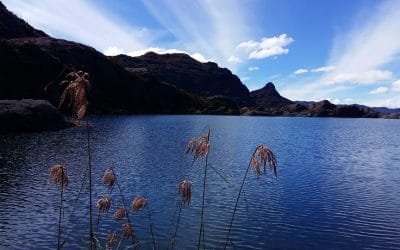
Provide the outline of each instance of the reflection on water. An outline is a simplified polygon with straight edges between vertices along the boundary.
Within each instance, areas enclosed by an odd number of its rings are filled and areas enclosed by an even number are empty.
[[[186,177],[193,181],[193,196],[190,206],[182,211],[180,228],[177,240],[177,248],[193,249],[197,248],[200,213],[202,182],[202,161],[190,168],[191,159],[183,154],[187,141],[201,132],[208,124],[211,128],[211,149],[209,162],[225,176],[229,183],[225,183],[215,171],[209,170],[207,190],[205,231],[207,248],[222,248],[232,209],[240,182],[254,148],[261,143],[269,145],[278,156],[278,179],[273,178],[271,174],[263,175],[258,181],[252,173],[245,187],[246,199],[241,199],[231,238],[237,249],[294,248],[308,249],[313,248],[400,248],[400,154],[400,121],[374,119],[286,118],[210,116],[106,116],[92,118],[93,174],[95,181],[95,201],[103,195],[109,195],[107,188],[100,183],[104,168],[111,166],[115,168],[127,201],[141,194],[148,198],[154,224],[155,235],[160,248],[167,248],[175,227],[178,200],[177,184]],[[56,237],[59,197],[58,189],[49,183],[48,174],[51,166],[56,163],[64,164],[68,169],[70,181],[65,197],[66,210],[64,216],[66,249],[87,248],[88,222],[87,213],[88,201],[87,186],[76,200],[87,163],[85,128],[73,128],[62,131],[27,134],[0,135],[0,248],[15,249],[37,248],[42,249],[54,249],[57,241]],[[151,239],[146,212],[132,215],[133,224],[144,249],[151,248]],[[112,220],[111,213],[106,217],[101,217],[96,232],[102,242],[110,231],[120,228],[120,224]],[[112,213],[122,203],[115,189],[112,194]],[[129,247],[129,240],[122,243]]]

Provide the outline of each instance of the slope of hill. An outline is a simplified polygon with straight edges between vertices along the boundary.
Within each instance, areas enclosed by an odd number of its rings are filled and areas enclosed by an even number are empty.
[[[17,99],[28,98],[49,100],[56,105],[65,86],[58,85],[68,73],[74,70],[82,70],[89,73],[92,86],[90,98],[92,112],[122,113],[200,113],[204,112],[209,113],[213,110],[232,113],[238,113],[238,108],[230,103],[216,98],[202,98],[186,92],[170,84],[165,83],[152,76],[142,77],[135,73],[130,72],[101,53],[90,47],[77,43],[49,37],[44,33],[36,30],[7,10],[4,5],[0,5],[0,27],[7,27],[1,29],[0,50],[0,99]],[[217,103],[222,106],[219,110],[214,108]]]
[[[192,58],[188,55],[179,53],[173,54],[166,54],[162,55],[150,52],[138,57],[132,57],[125,55],[119,55],[110,58],[124,67],[128,70],[139,74],[143,77],[153,77],[161,81],[167,82],[176,86],[176,87],[200,96],[224,96],[230,98],[240,105],[244,105],[248,103],[249,99],[249,91],[236,75],[232,74],[231,71],[225,68],[220,68],[217,64],[212,62],[202,63]]]
[[[14,14],[8,11],[6,7],[0,2],[0,39],[18,38],[23,37],[45,37],[49,36],[42,31],[37,30],[32,27],[27,23],[24,20],[20,19]]]

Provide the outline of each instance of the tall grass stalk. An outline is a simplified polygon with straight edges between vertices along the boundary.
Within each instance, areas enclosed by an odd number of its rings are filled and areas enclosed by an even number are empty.
[[[62,233],[62,227],[63,207],[63,194],[65,189],[66,189],[68,182],[68,176],[66,171],[62,165],[58,164],[55,164],[51,169],[49,177],[50,177],[51,182],[57,185],[60,185],[61,188],[60,193],[60,199],[59,216],[58,220],[57,241],[57,249],[61,249],[62,247],[61,239]]]
[[[122,201],[123,207],[125,209],[126,213],[126,217],[129,224],[129,225],[133,226],[132,225],[128,211],[128,207],[126,205],[125,199],[121,188],[116,174],[112,168],[111,170],[114,176],[115,180],[115,182],[119,191],[120,196]],[[131,234],[130,236],[131,236],[133,248],[134,248],[138,245],[139,241],[138,240],[135,236],[135,234]]]
[[[92,199],[92,157],[91,152],[90,135],[90,131],[88,119],[86,117],[86,122],[87,142],[87,151],[88,157],[89,181],[89,237],[90,237],[89,241],[89,246],[91,250],[94,248],[94,244],[93,223],[93,213],[92,204],[93,206]]]
[[[153,250],[157,249],[156,248],[156,242],[153,230],[153,224],[151,216],[151,212],[149,207],[147,204],[146,208],[149,221],[150,230],[152,238]]]
[[[204,237],[205,239],[204,220],[205,201],[206,189],[207,172],[208,162],[208,157],[210,141],[210,134],[211,130],[209,127],[206,140],[207,146],[207,152],[205,155],[205,164],[204,169],[203,186],[202,201],[201,212],[201,220],[199,232],[198,244],[197,248],[200,249],[202,236],[203,236],[203,247],[205,250],[205,244]]]
[[[176,225],[174,233],[172,240],[172,248],[173,250],[175,246],[176,238],[180,222],[180,219],[183,206],[183,201],[181,201],[179,207],[179,209],[177,219]]]
[[[239,201],[241,194],[245,191],[243,190],[250,168],[251,168],[256,172],[257,179],[261,173],[259,160],[263,166],[265,171],[266,164],[268,163],[271,169],[274,173],[275,177],[277,177],[277,173],[276,169],[277,163],[275,156],[269,148],[262,145],[259,145],[255,150],[250,160],[244,176],[236,199],[230,223],[228,229],[228,231],[224,245],[224,249],[226,249],[229,239],[230,241],[230,236]]]
[[[58,226],[58,234],[57,249],[60,250],[61,248],[61,240],[62,228],[61,226],[62,222],[63,204],[63,198],[64,188],[63,190],[64,182],[64,178],[62,178],[61,182],[60,199],[59,217]],[[64,171],[62,167],[62,175],[64,175]]]

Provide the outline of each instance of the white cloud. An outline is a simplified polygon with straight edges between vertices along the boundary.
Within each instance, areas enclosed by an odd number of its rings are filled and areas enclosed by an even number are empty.
[[[295,75],[303,74],[309,72],[307,69],[299,69],[295,71],[294,72]]]
[[[114,46],[110,47],[109,47],[105,50],[104,50],[103,54],[107,55],[108,56],[115,56],[117,55],[124,54],[124,51],[121,49]]]
[[[328,72],[332,71],[337,67],[333,66],[322,66],[324,67],[314,68],[316,69],[311,69],[311,72]]]
[[[350,72],[336,73],[327,77],[323,78],[321,81],[322,83],[333,84],[340,83],[363,84],[373,84],[382,81],[392,80],[393,78],[393,72],[385,70],[368,70],[370,71],[358,72]]]
[[[329,72],[334,70],[335,68],[335,66],[323,66],[318,68],[308,70],[310,69],[308,69],[302,68],[298,69],[292,73],[295,75],[303,74],[311,72],[315,73],[322,72]]]
[[[234,56],[230,56],[227,61],[233,63],[239,63],[243,61],[238,57]]]
[[[373,83],[374,81],[387,80],[391,79],[391,73],[382,69],[386,65],[394,60],[400,53],[400,43],[398,37],[400,26],[400,1],[381,1],[378,7],[373,10],[372,16],[371,11],[367,11],[359,19],[353,29],[344,34],[340,34],[336,37],[329,61],[328,65],[335,65],[336,69],[329,73],[324,75],[322,79],[323,82],[339,83],[343,82],[352,83]]]
[[[141,27],[134,27],[111,18],[110,14],[99,8],[94,3],[87,1],[74,0],[66,1],[42,0],[28,0],[24,1],[10,0],[5,0],[4,3],[9,9],[25,20],[36,28],[43,30],[47,33],[58,38],[62,38],[79,42],[92,46],[101,51],[103,51],[111,46],[116,46],[128,50],[134,50],[144,48],[160,34]]]
[[[400,79],[392,83],[392,87],[391,90],[396,92],[400,92]]]
[[[113,56],[121,54],[125,54],[134,57],[140,56],[145,54],[149,52],[154,52],[160,54],[165,54],[182,53],[187,54],[193,58],[201,62],[206,62],[213,61],[210,59],[206,59],[202,54],[198,53],[189,53],[189,52],[177,49],[168,49],[156,47],[150,47],[145,49],[126,52],[123,50],[119,48],[115,47],[108,47],[104,52],[105,55],[109,56]]]
[[[364,105],[367,105],[371,107],[381,107],[396,108],[400,108],[400,95],[399,95],[388,98],[382,99],[382,98],[370,100],[363,102]]]
[[[334,104],[340,104],[341,102],[341,100],[337,98],[326,98],[328,101]]]
[[[248,70],[250,71],[254,71],[259,70],[259,67],[255,66],[253,67],[249,67]]]
[[[295,40],[293,38],[289,37],[285,34],[280,34],[282,35],[271,37],[263,37],[260,41],[248,40],[250,41],[240,43],[237,47],[237,51],[238,50],[247,55],[248,59],[261,59],[289,53],[289,49],[285,48],[287,46]]]
[[[379,87],[375,89],[371,91],[370,90],[370,94],[378,94],[387,93],[389,90],[389,88],[385,87]]]
[[[355,100],[351,98],[345,98],[343,101],[343,103],[348,104],[355,103]]]
[[[232,56],[236,46],[243,39],[247,39],[251,37],[251,30],[253,26],[249,23],[249,19],[245,11],[243,11],[243,3],[238,0],[222,0],[218,1],[208,0],[177,1],[171,0],[142,0],[142,2],[148,10],[159,22],[163,26],[177,39],[184,50],[189,51],[198,51],[206,57],[212,57],[221,65],[230,65],[235,66],[237,60],[227,60]]]

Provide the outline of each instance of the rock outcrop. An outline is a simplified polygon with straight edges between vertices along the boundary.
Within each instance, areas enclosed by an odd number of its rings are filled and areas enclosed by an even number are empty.
[[[72,124],[66,121],[60,112],[50,103],[44,100],[39,100],[25,99],[23,100],[0,100],[0,132],[30,132],[35,131],[56,130],[72,126]]]
[[[249,101],[249,91],[236,75],[232,74],[231,71],[225,68],[220,68],[217,64],[212,62],[202,63],[194,59],[188,55],[179,53],[162,55],[150,52],[138,57],[132,57],[125,55],[120,55],[109,58],[119,64],[129,71],[139,74],[142,78],[154,78],[162,82],[166,82],[186,91],[201,96],[222,96],[233,100],[240,105],[246,105]]]

